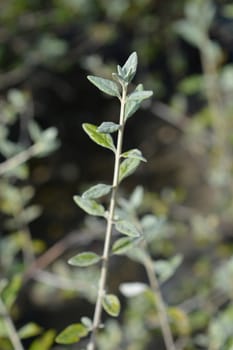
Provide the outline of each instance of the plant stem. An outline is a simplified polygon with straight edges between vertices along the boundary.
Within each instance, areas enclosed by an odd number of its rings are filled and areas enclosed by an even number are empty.
[[[162,333],[163,335],[164,342],[166,347],[166,350],[176,350],[175,344],[173,338],[171,330],[169,323],[168,317],[164,300],[163,299],[162,293],[161,293],[158,280],[154,271],[153,264],[151,257],[146,253],[145,255],[144,262],[144,266],[146,270],[149,281],[150,286],[156,296],[157,305],[158,311],[158,315]]]
[[[27,149],[13,156],[2,163],[0,165],[0,175],[4,175],[7,172],[13,170],[13,169],[29,160],[30,158],[38,154],[39,152],[38,144],[34,144]]]
[[[10,340],[14,348],[14,350],[24,350],[23,346],[18,335],[14,325],[3,302],[0,297],[0,312],[3,317],[5,324],[9,337]]]
[[[102,305],[102,301],[105,293],[105,289],[108,269],[110,248],[112,233],[112,229],[113,225],[115,208],[116,204],[116,197],[118,188],[119,180],[120,158],[121,157],[123,140],[124,130],[125,121],[124,120],[127,89],[127,85],[122,85],[122,92],[120,114],[120,128],[118,132],[117,145],[115,156],[114,172],[113,179],[111,196],[109,208],[109,212],[107,220],[107,224],[105,236],[104,248],[102,258],[102,265],[100,275],[99,283],[98,292],[94,315],[93,320],[93,329],[92,333],[87,349],[90,350],[95,350],[96,346],[96,335],[101,321]]]

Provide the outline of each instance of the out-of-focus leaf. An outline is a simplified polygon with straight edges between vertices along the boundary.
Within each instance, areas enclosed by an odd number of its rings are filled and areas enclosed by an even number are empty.
[[[56,338],[56,342],[60,344],[72,344],[80,341],[81,338],[87,336],[88,332],[89,332],[87,328],[87,327],[80,323],[75,323],[77,324],[72,324],[65,328]]]
[[[71,265],[75,266],[84,267],[90,266],[94,264],[95,264],[101,260],[101,256],[97,255],[96,253],[90,252],[83,252],[69,259],[68,263]]]
[[[117,296],[112,294],[107,294],[105,295],[104,295],[102,303],[104,310],[110,315],[114,317],[116,317],[119,315],[121,306],[120,307],[120,302]]]

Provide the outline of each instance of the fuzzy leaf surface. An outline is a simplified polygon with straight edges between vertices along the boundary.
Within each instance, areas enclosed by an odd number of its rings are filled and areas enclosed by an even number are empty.
[[[97,129],[98,132],[103,133],[113,133],[119,130],[120,126],[120,125],[113,122],[103,122]]]
[[[111,190],[112,186],[110,185],[102,184],[98,184],[90,188],[82,194],[82,198],[87,199],[94,199],[99,198],[103,196],[108,194]]]
[[[109,149],[115,152],[115,148],[112,137],[108,134],[104,134],[98,131],[98,127],[95,125],[87,123],[84,123],[83,126],[84,131],[86,132],[91,139],[92,140],[96,143],[101,146]]]
[[[128,250],[132,248],[134,243],[134,239],[131,237],[124,237],[115,241],[112,248],[112,252],[117,255],[121,255],[126,253]]]
[[[119,89],[117,84],[111,80],[102,78],[101,77],[93,76],[90,75],[86,78],[100,90],[105,93],[109,95],[114,96],[120,97]]]
[[[97,263],[101,260],[101,256],[100,256],[93,252],[84,252],[74,256],[68,260],[68,263],[73,266],[85,267],[90,266]]]
[[[104,295],[102,303],[104,310],[111,316],[116,317],[119,315],[121,306],[120,307],[120,302],[117,296],[116,296],[112,294],[107,294],[105,295]]]
[[[115,225],[116,230],[130,237],[139,237],[140,235],[140,233],[136,227],[136,226],[129,222],[125,220],[124,220],[117,222]]]
[[[137,68],[138,61],[137,54],[136,52],[133,52],[129,57],[121,69],[121,73],[123,73],[123,78],[128,82],[130,82],[133,78],[135,75]]]
[[[144,100],[145,99],[150,98],[153,94],[153,92],[148,90],[149,91],[143,90],[145,91],[135,91],[131,93],[128,97],[128,101],[136,101],[140,102]]]
[[[140,164],[140,160],[136,158],[127,158],[120,164],[119,177],[119,182],[120,182],[125,178],[131,175],[136,169],[139,165]]]
[[[88,330],[84,325],[80,323],[78,323],[70,325],[61,332],[56,338],[56,342],[62,344],[72,344],[77,342],[81,339],[80,338],[84,337],[88,334]]]
[[[105,210],[103,206],[95,201],[90,199],[85,199],[77,195],[73,197],[73,198],[76,204],[87,213],[90,215],[99,216],[104,216],[105,214]]]
[[[143,157],[142,152],[138,149],[134,149],[130,150],[126,152],[124,152],[121,156],[124,158],[134,158],[139,160],[142,161],[146,162],[147,160]]]

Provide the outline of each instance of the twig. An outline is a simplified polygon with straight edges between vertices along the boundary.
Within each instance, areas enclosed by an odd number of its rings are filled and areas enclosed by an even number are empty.
[[[176,350],[175,344],[173,338],[169,323],[168,317],[164,300],[162,294],[160,290],[159,283],[153,268],[153,263],[150,256],[147,254],[145,254],[144,261],[144,267],[145,267],[151,288],[155,294],[156,296],[157,305],[158,309],[158,315],[163,337],[166,347],[167,350]]]
[[[14,348],[14,350],[24,350],[24,348],[17,333],[17,331],[7,310],[4,303],[0,297],[0,313],[4,320],[9,337],[10,340]]]
[[[34,144],[34,145],[10,158],[0,164],[0,176],[22,164],[29,160],[32,157],[36,155],[39,151],[39,146],[38,144]]]
[[[105,291],[106,281],[108,268],[110,247],[112,232],[114,216],[115,209],[116,203],[116,197],[119,181],[120,158],[122,150],[123,139],[124,129],[124,120],[127,89],[127,85],[122,85],[121,109],[120,110],[120,128],[118,132],[117,147],[115,155],[115,160],[112,190],[109,209],[109,213],[107,221],[107,225],[106,230],[104,247],[102,259],[102,264],[100,277],[98,290],[98,294],[95,309],[93,320],[93,329],[89,343],[87,349],[90,350],[95,350],[96,346],[96,335],[100,324],[102,309],[102,302]]]

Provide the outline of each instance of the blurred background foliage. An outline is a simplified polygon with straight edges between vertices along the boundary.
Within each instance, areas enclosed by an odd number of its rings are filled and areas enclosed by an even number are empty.
[[[132,51],[137,51],[139,58],[139,72],[136,78],[155,93],[153,100],[145,105],[127,125],[125,148],[139,147],[149,161],[122,185],[121,206],[125,204],[130,192],[139,184],[144,187],[144,198],[136,205],[139,217],[150,213],[165,222],[158,228],[155,224],[151,233],[150,248],[154,260],[159,262],[155,270],[159,277],[178,349],[230,350],[233,346],[233,181],[233,6],[231,0],[111,0],[0,0],[0,218],[0,347],[4,350],[18,349],[8,338],[9,330],[15,327],[25,347],[32,350],[64,349],[53,343],[55,329],[60,330],[83,314],[92,315],[92,305],[95,295],[92,285],[98,274],[96,270],[89,269],[84,272],[68,267],[66,258],[88,246],[100,251],[103,227],[102,221],[87,219],[72,202],[72,195],[99,181],[111,181],[112,160],[109,153],[96,148],[83,134],[80,126],[84,121],[97,124],[104,120],[116,120],[119,106],[111,99],[105,98],[92,87],[85,78],[88,73],[108,77],[115,65],[124,61]],[[106,332],[99,339],[101,349],[117,349],[138,350],[164,348],[156,312],[152,312],[152,300],[149,291],[127,298],[121,295],[124,305],[120,320],[107,320]],[[123,256],[111,264],[110,289],[118,293],[118,283],[137,280],[145,282],[145,274],[140,265]],[[173,266],[176,255],[184,257],[179,266]]]

